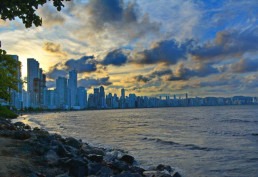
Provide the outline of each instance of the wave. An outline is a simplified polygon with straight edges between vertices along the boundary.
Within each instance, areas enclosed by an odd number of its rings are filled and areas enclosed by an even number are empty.
[[[151,138],[145,137],[141,140],[153,141],[164,145],[171,145],[178,148],[186,148],[190,150],[194,150],[207,151],[217,151],[222,149],[215,148],[205,147],[201,147],[197,145],[191,144],[183,144],[172,141],[163,140],[159,138]]]
[[[254,120],[249,120],[235,119],[228,119],[226,120],[222,120],[221,122],[235,123],[258,123],[258,121]]]

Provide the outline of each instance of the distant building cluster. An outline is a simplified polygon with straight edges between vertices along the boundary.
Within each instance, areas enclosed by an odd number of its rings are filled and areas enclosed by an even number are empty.
[[[58,77],[56,80],[56,86],[55,90],[46,88],[46,77],[39,65],[39,62],[32,58],[27,58],[27,91],[22,89],[22,83],[18,83],[18,91],[11,91],[11,100],[10,105],[17,109],[35,108],[50,109],[64,109],[68,110],[95,109],[107,109],[144,108],[167,107],[194,106],[207,106],[230,105],[243,105],[258,104],[258,97],[235,96],[230,98],[214,97],[208,97],[202,98],[198,97],[189,99],[188,94],[183,95],[163,96],[156,97],[138,96],[133,93],[126,95],[126,90],[122,87],[120,96],[111,93],[105,94],[105,87],[94,88],[92,94],[87,94],[86,88],[77,86],[77,71],[73,70],[69,71],[68,78],[62,77]],[[17,68],[20,73],[16,76],[21,80],[21,68]],[[18,60],[18,55],[12,55],[13,59]]]

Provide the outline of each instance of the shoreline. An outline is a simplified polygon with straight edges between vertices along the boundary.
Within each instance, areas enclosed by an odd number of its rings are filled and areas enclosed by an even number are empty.
[[[129,155],[122,150],[113,149],[109,149],[101,147],[95,147],[72,137],[67,137],[65,138],[58,134],[49,133],[49,132],[43,129],[37,128],[32,129],[29,125],[19,122],[12,123],[11,120],[4,119],[0,119],[0,141],[2,146],[0,147],[1,165],[0,176],[17,176],[21,177],[25,176],[34,177],[66,177],[101,176],[128,177],[133,176],[138,177],[142,176],[149,177],[181,177],[182,175],[174,169],[168,165],[159,164],[155,167],[144,169],[138,166],[137,162],[133,156]]]

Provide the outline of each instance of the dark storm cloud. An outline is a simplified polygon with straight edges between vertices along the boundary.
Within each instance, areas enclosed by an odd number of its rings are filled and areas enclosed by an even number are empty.
[[[82,87],[90,88],[92,87],[104,85],[107,86],[112,84],[113,83],[109,81],[109,76],[101,78],[93,78],[89,77],[82,79],[81,78],[78,82],[79,86],[84,86]]]
[[[143,51],[138,53],[137,55],[139,58],[132,60],[132,62],[140,64],[152,64],[164,62],[170,64],[176,64],[179,60],[183,60],[187,59],[188,51],[191,47],[192,46],[192,42],[191,40],[184,42],[180,43],[175,40],[164,40],[166,41],[162,41],[155,43],[151,49],[147,49]]]
[[[140,14],[138,6],[136,2],[124,2],[124,0],[89,0],[89,3],[81,3],[80,7],[73,5],[75,3],[71,3],[69,10],[72,14],[74,14],[77,18],[81,19],[83,29],[78,32],[83,35],[86,31],[91,32],[95,34],[99,34],[103,32],[107,32],[111,36],[115,35],[116,37],[119,36],[129,40],[138,38],[143,36],[146,34],[151,34],[155,33],[159,31],[160,24],[154,23],[150,21],[147,14]]]
[[[117,49],[115,50],[114,50],[108,53],[104,58],[101,63],[103,65],[112,65],[119,66],[123,65],[127,62],[128,58],[128,57],[121,49]]]
[[[87,72],[92,72],[97,70],[97,65],[96,67],[97,62],[94,58],[94,56],[83,56],[82,58],[75,60],[76,59],[71,59],[65,62],[65,66],[67,67],[67,70],[71,70],[75,69],[78,73]]]
[[[74,70],[75,69],[78,73],[91,72],[97,71],[97,66],[98,62],[94,59],[94,56],[84,56],[81,58],[76,60],[74,59],[67,60],[65,63],[58,63],[50,68],[48,72],[47,73],[47,77],[51,79],[57,79],[59,76],[64,77],[65,77],[70,70]]]
[[[199,63],[196,68],[188,68],[184,66],[185,65],[181,63],[181,65],[180,63],[176,69],[175,73],[171,74],[167,79],[169,81],[189,80],[190,78],[195,77],[205,77],[210,75],[219,73],[219,71],[218,69],[213,67],[213,66],[209,64]]]
[[[240,57],[244,54],[248,52],[257,52],[258,50],[258,28],[254,28],[256,29],[247,30],[242,32],[238,31],[224,31],[217,33],[217,35],[214,41],[210,43],[205,44],[202,46],[195,47],[191,52],[193,59],[197,60],[202,61],[216,60],[229,59],[233,57]]]
[[[59,63],[51,67],[50,68],[49,70],[46,74],[47,78],[52,79],[56,79],[60,76],[61,77],[66,77],[67,73],[68,72],[64,69],[61,69],[62,65]]]
[[[230,69],[232,72],[238,73],[242,73],[253,72],[258,71],[258,59],[242,59],[238,62],[233,64],[231,64]]]

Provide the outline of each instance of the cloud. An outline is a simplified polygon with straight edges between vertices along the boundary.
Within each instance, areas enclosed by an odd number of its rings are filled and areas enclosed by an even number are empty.
[[[94,58],[94,56],[83,56],[82,58],[75,60],[76,59],[71,59],[65,62],[65,66],[66,66],[68,71],[71,70],[75,69],[78,73],[88,72],[92,72],[97,70],[97,65],[96,67],[97,62]]]
[[[184,80],[188,80],[193,77],[205,77],[210,75],[219,73],[219,71],[218,69],[213,67],[212,65],[208,64],[200,63],[194,68],[189,68],[185,67],[183,63],[180,63],[177,67],[174,73],[170,75],[167,79],[167,81],[175,81]]]
[[[127,62],[128,58],[127,54],[125,54],[121,49],[117,49],[115,50],[114,50],[108,53],[101,62],[102,65],[110,65],[119,66],[123,65]]]
[[[112,84],[113,83],[109,81],[109,76],[101,78],[99,78],[85,77],[87,78],[81,79],[78,81],[78,85],[81,86],[88,88],[91,88],[96,86],[100,86],[102,85],[107,86]]]
[[[43,47],[44,50],[50,53],[65,57],[67,56],[67,53],[63,51],[60,44],[58,44],[51,42],[44,42]]]
[[[53,7],[51,5],[47,5],[43,7],[44,8],[39,9],[39,13],[42,18],[43,18],[42,22],[44,27],[48,27],[46,28],[52,27],[57,25],[61,25],[65,23],[65,17],[61,12],[57,12],[57,10]]]
[[[230,66],[230,70],[235,73],[242,73],[253,72],[258,71],[258,59],[241,59],[239,62],[231,64]]]
[[[161,62],[174,65],[174,64],[178,63],[179,60],[185,60],[187,59],[188,51],[191,47],[192,45],[192,41],[187,41],[180,43],[178,41],[171,39],[173,40],[167,40],[154,43],[152,47],[136,54],[135,59],[132,60],[133,63],[142,64],[152,64],[161,63]]]
[[[56,79],[59,77],[66,77],[67,73],[68,72],[64,69],[63,68],[62,64],[60,63],[59,63],[51,67],[50,68],[49,70],[46,74],[47,78],[55,80]]]
[[[84,56],[79,59],[70,59],[64,62],[60,62],[49,68],[49,70],[47,73],[47,77],[51,79],[57,79],[59,76],[64,77],[66,76],[68,72],[75,69],[78,73],[83,73],[88,72],[88,73],[92,72],[97,71],[97,63],[98,63],[94,58],[94,56]]]
[[[195,60],[201,61],[220,60],[226,59],[230,59],[233,57],[242,57],[245,53],[252,52],[257,52],[258,50],[258,28],[242,31],[231,30],[233,31],[226,31],[218,32],[216,37],[213,41],[197,47],[191,51],[192,58]]]

